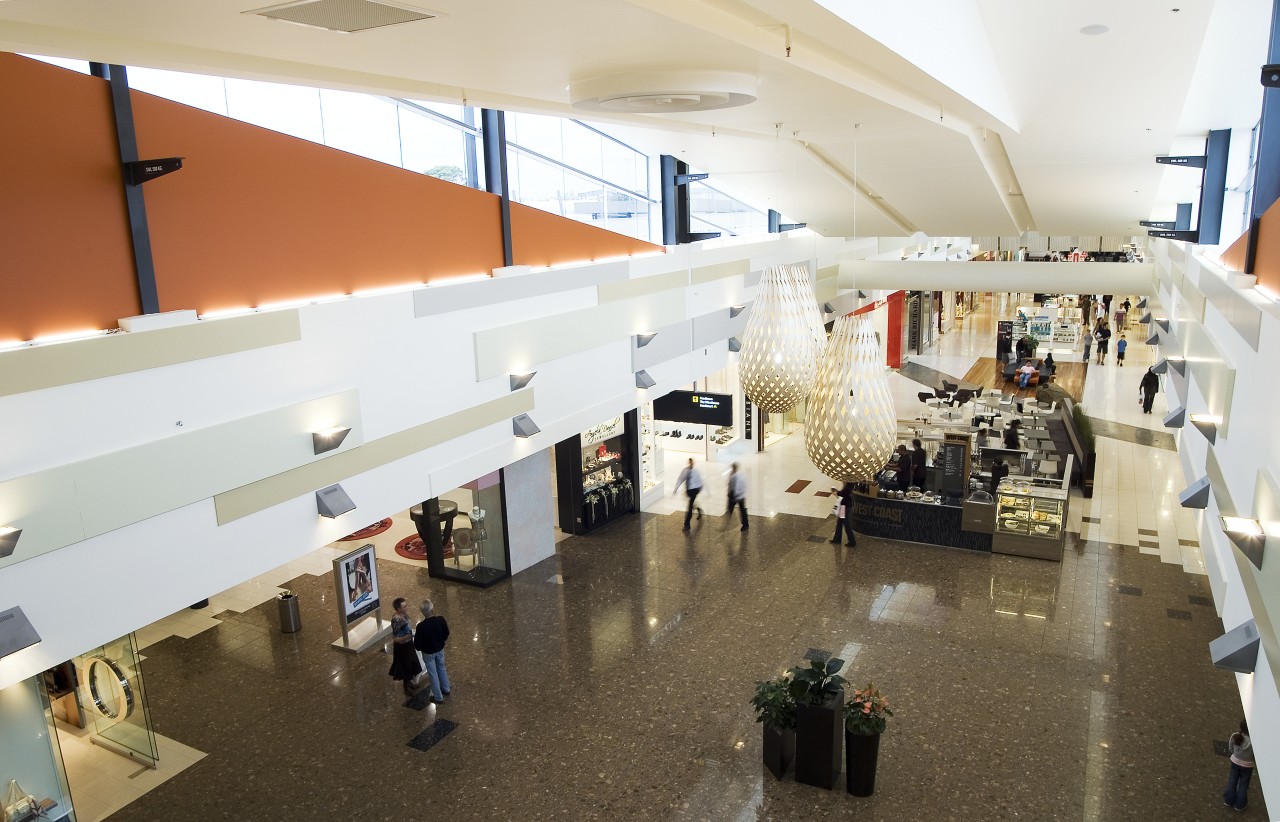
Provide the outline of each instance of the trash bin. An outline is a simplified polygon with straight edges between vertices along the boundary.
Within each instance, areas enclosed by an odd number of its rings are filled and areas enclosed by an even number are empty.
[[[285,591],[277,596],[282,633],[291,633],[299,631],[301,626],[298,597],[290,591]]]

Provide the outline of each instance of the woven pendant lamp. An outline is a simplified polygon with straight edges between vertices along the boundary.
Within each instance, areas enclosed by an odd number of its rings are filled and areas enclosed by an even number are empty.
[[[782,413],[792,408],[812,390],[819,350],[811,320],[817,311],[811,286],[798,288],[795,279],[786,266],[770,266],[764,273],[741,342],[739,373],[744,392],[756,406],[770,413]],[[803,281],[807,285],[807,270]]]
[[[871,480],[887,460],[896,440],[896,421],[892,395],[889,388],[875,331],[869,319],[843,315],[836,320],[808,407],[805,430],[806,450],[811,460],[825,475],[840,482]]]

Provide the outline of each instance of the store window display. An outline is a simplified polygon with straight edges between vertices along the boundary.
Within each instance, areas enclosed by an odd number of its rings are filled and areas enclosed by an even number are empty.
[[[503,471],[497,471],[467,483],[424,504],[424,516],[414,518],[427,549],[428,572],[433,577],[453,580],[484,587],[509,576],[510,561],[505,518],[505,496],[503,488]]]
[[[603,421],[556,445],[556,477],[560,527],[565,533],[584,534],[638,509],[639,501],[635,479],[640,475],[641,453],[644,447],[637,435],[638,413],[634,410],[623,415]]]

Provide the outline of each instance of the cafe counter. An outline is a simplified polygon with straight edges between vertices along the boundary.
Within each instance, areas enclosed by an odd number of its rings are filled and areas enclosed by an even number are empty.
[[[994,524],[994,504],[967,502],[963,504],[943,504],[873,495],[868,493],[854,493],[853,498],[853,529],[859,535],[988,552],[992,551],[992,532]]]

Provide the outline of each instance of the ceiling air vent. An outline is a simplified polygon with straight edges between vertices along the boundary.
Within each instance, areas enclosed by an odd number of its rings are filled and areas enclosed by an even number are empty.
[[[439,17],[441,13],[396,4],[366,0],[301,0],[244,12],[273,19],[336,32],[351,33]]]

